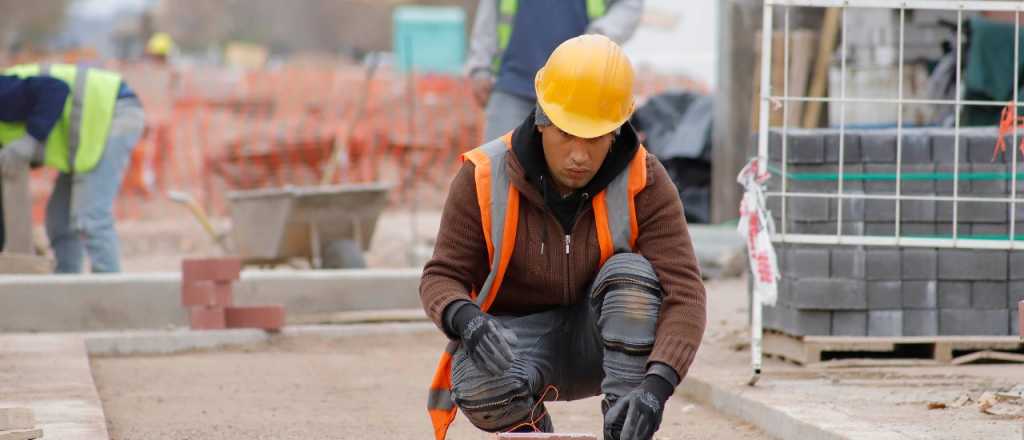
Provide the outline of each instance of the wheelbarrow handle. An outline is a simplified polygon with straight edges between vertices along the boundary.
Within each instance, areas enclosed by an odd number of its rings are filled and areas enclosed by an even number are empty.
[[[187,207],[213,241],[227,254],[231,253],[226,244],[224,234],[218,233],[213,226],[206,212],[191,195],[182,191],[176,191],[172,190],[167,193],[169,199]]]

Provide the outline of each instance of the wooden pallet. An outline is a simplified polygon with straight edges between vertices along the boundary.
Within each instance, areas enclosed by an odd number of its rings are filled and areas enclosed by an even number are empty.
[[[947,336],[925,337],[858,337],[812,336],[798,337],[775,332],[765,332],[763,342],[763,352],[767,355],[777,357],[803,365],[819,364],[832,367],[883,365],[887,366],[904,365],[960,365],[981,360],[994,360],[1024,363],[1024,339],[1016,336]]]

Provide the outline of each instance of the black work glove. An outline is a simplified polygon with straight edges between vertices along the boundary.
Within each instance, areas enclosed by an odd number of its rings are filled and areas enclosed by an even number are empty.
[[[604,424],[604,440],[650,440],[658,429],[662,420],[665,403],[674,391],[674,387],[666,380],[657,374],[648,374],[644,378],[639,387],[616,401],[609,409],[605,415]]]
[[[516,335],[510,330],[506,328],[494,317],[481,311],[477,305],[471,303],[460,306],[452,320],[453,328],[460,336],[467,353],[476,366],[493,375],[501,374],[511,366],[516,356],[512,349],[517,341]]]

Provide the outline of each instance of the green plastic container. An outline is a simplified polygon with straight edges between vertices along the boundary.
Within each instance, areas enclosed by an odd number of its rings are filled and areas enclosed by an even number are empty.
[[[407,71],[411,65],[415,72],[457,74],[461,72],[464,61],[466,49],[465,11],[459,7],[401,6],[395,9],[393,16],[393,50],[398,71]]]

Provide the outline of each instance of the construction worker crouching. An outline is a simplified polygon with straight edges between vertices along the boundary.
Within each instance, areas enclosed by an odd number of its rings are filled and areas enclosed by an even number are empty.
[[[132,152],[144,128],[144,114],[139,100],[119,74],[101,69],[65,64],[33,64],[15,66],[0,73],[0,144],[0,171],[6,174],[22,172],[31,164],[45,164],[59,171],[46,211],[45,228],[57,260],[56,273],[77,273],[82,271],[83,254],[88,254],[92,272],[120,272],[119,242],[114,226],[113,206]],[[4,207],[9,209],[29,207]]]
[[[694,359],[705,327],[705,294],[678,193],[661,164],[643,148],[628,120],[634,108],[632,66],[618,45],[604,36],[586,35],[570,39],[557,47],[535,78],[538,107],[515,130],[465,154],[463,167],[453,180],[443,213],[433,258],[425,265],[419,292],[426,313],[451,340],[431,384],[428,407],[436,438],[443,439],[459,408],[476,427],[489,432],[534,431],[553,432],[553,422],[544,409],[543,400],[574,400],[602,394],[605,439],[650,439],[660,424],[664,406]]]

